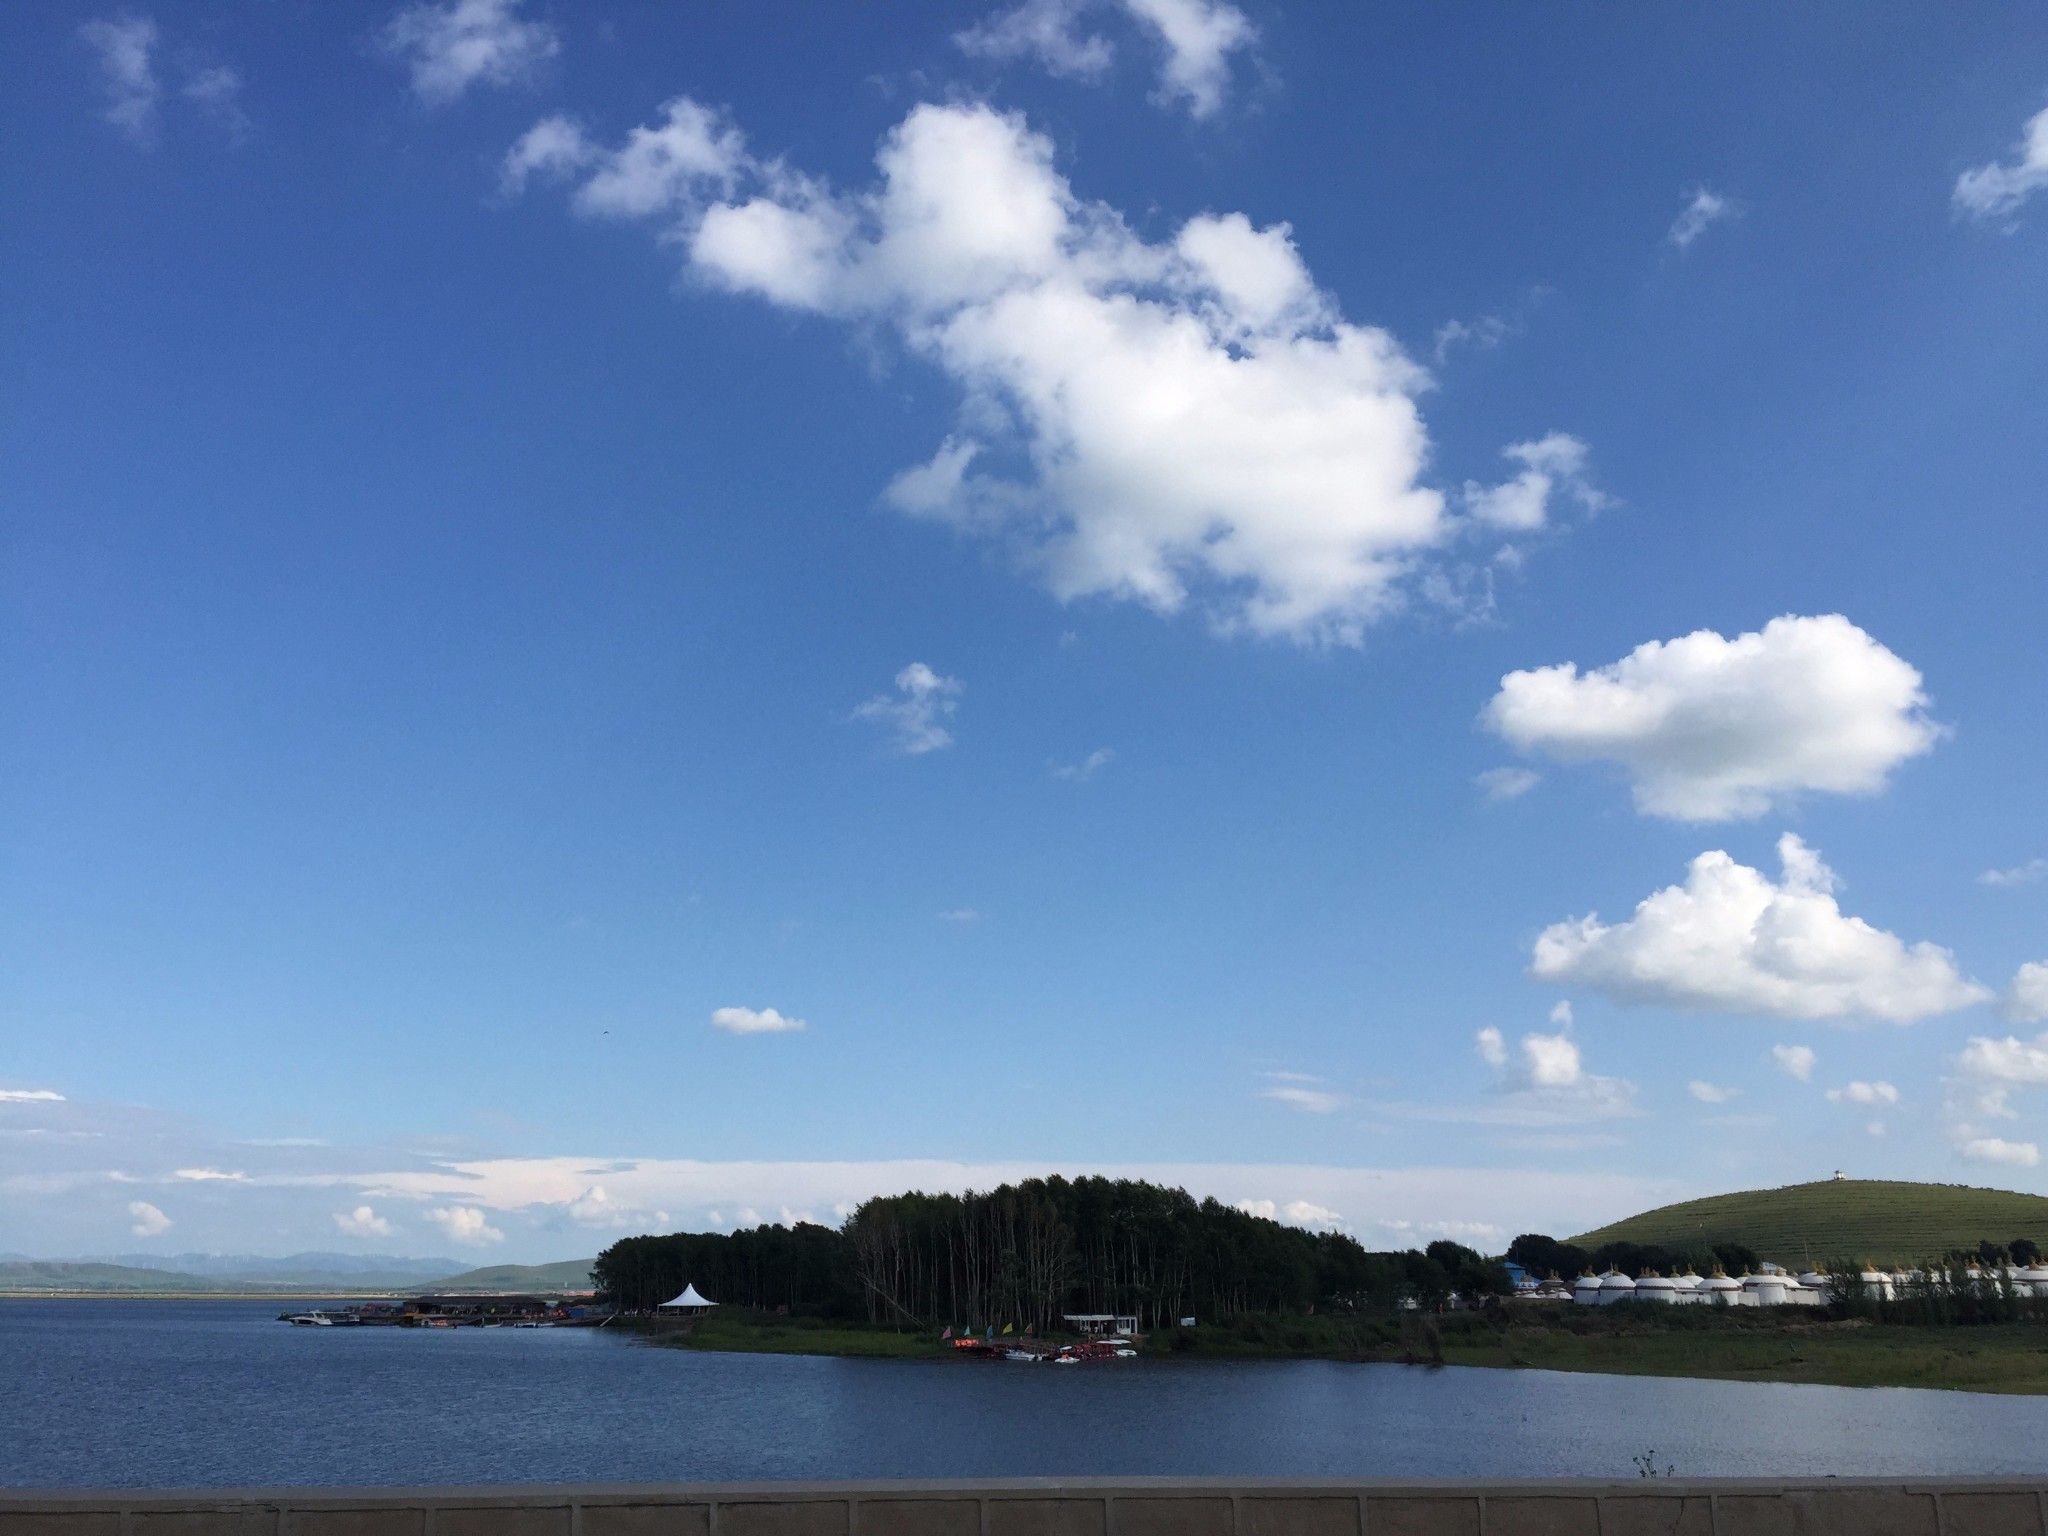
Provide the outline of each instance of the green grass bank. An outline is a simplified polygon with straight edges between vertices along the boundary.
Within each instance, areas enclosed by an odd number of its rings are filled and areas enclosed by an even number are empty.
[[[1966,1326],[1917,1326],[1793,1316],[1790,1312],[1566,1308],[1492,1318],[1476,1313],[1370,1318],[1250,1317],[1225,1325],[1166,1330],[1146,1340],[1145,1356],[1185,1360],[1322,1359],[1355,1363],[1390,1363],[1805,1383],[1860,1387],[1910,1387],[2026,1394],[2048,1394],[2048,1326],[2038,1322]],[[888,1359],[950,1360],[954,1352],[932,1334],[734,1311],[708,1317],[689,1329],[640,1328],[650,1342],[663,1347],[743,1353],[776,1353]],[[1003,1369],[1002,1365],[962,1361],[962,1368]]]

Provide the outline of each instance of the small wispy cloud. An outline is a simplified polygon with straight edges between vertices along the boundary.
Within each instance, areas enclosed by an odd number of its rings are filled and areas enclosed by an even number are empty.
[[[1295,1072],[1268,1072],[1263,1074],[1268,1085],[1260,1090],[1256,1097],[1304,1113],[1326,1115],[1341,1109],[1349,1100],[1342,1094],[1319,1085],[1323,1080],[1312,1075]]]
[[[1503,766],[1489,769],[1475,775],[1472,781],[1481,791],[1487,803],[1497,804],[1520,798],[1541,782],[1541,773],[1523,767]]]
[[[475,85],[514,85],[531,80],[561,51],[560,33],[549,23],[522,19],[519,0],[430,0],[401,9],[381,33],[385,50],[408,66],[414,94],[431,106],[453,102]]]
[[[1071,764],[1053,764],[1050,770],[1052,776],[1057,779],[1073,782],[1084,782],[1090,779],[1114,758],[1114,751],[1106,746],[1095,750],[1079,761]]]
[[[1434,334],[1433,356],[1440,367],[1456,349],[1465,348],[1480,351],[1492,350],[1515,333],[1516,328],[1503,318],[1493,315],[1482,315],[1469,320],[1452,319],[1439,326]]]
[[[1733,200],[1702,185],[1696,189],[1667,232],[1667,242],[1682,250],[1688,248],[1713,225],[1739,217],[1741,209]]]
[[[240,103],[241,74],[225,64],[207,61],[195,49],[172,49],[167,60],[159,27],[153,18],[128,12],[84,23],[77,35],[95,54],[105,103],[103,118],[141,149],[157,144],[166,92],[164,72],[179,82],[174,99],[185,101],[226,129],[237,141],[248,132],[249,120]]]
[[[959,680],[939,674],[923,662],[912,662],[901,670],[894,679],[895,694],[880,694],[855,707],[853,719],[879,722],[893,733],[898,750],[907,755],[921,755],[950,747],[955,740],[947,723],[955,714],[965,685]]]
[[[952,923],[972,923],[982,921],[985,915],[978,909],[971,907],[958,907],[941,911],[938,915],[940,920]]]
[[[1695,1079],[1688,1083],[1688,1092],[1693,1099],[1702,1103],[1716,1105],[1724,1104],[1739,1096],[1740,1091],[1734,1088],[1719,1086],[1707,1081]]]
[[[2004,888],[2021,886],[2036,883],[2048,877],[2048,857],[2037,857],[2011,867],[1987,869],[1977,876],[1978,883],[1988,886]]]
[[[2029,119],[2009,161],[1995,161],[1964,172],[1954,186],[1951,200],[1956,213],[1973,219],[1986,220],[2015,212],[2027,199],[2048,186],[2048,108]]]

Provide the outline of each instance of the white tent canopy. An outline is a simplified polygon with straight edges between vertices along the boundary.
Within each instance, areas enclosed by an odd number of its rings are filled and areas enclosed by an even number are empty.
[[[692,1284],[688,1284],[682,1293],[670,1300],[660,1304],[658,1309],[685,1309],[708,1308],[717,1304],[702,1296]]]

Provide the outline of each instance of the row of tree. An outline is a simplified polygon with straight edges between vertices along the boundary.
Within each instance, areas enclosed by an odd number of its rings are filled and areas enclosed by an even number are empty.
[[[1071,1312],[1134,1316],[1148,1330],[1190,1315],[1217,1320],[1252,1314],[1390,1309],[1406,1301],[1435,1306],[1453,1295],[1502,1294],[1510,1287],[1502,1266],[1455,1242],[1434,1242],[1424,1251],[1370,1252],[1347,1234],[1305,1230],[1143,1181],[1054,1177],[960,1195],[912,1193],[867,1200],[837,1230],[806,1223],[725,1234],[679,1234],[625,1238],[601,1253],[593,1270],[601,1293],[628,1310],[647,1310],[678,1294],[687,1282],[721,1303],[910,1326],[1051,1328]]]
[[[1522,1234],[1509,1245],[1506,1257],[1540,1278],[1554,1273],[1568,1279],[1588,1270],[1598,1273],[1611,1268],[1639,1279],[1648,1270],[1668,1275],[1694,1270],[1703,1273],[1717,1265],[1731,1275],[1758,1268],[1759,1254],[1743,1244],[1726,1242],[1685,1249],[1614,1241],[1590,1250],[1540,1234]],[[1986,1239],[1972,1249],[1959,1249],[1941,1256],[1936,1267],[1959,1263],[1993,1267],[2010,1263],[2024,1267],[2039,1262],[2041,1250],[2032,1240],[2021,1238],[2003,1245]]]

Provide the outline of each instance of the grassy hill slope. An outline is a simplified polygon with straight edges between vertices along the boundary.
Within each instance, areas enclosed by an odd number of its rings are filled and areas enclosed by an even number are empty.
[[[549,1293],[570,1290],[589,1290],[593,1284],[590,1273],[593,1258],[533,1265],[496,1265],[470,1270],[413,1288],[423,1293],[440,1294],[464,1292]]]
[[[72,1293],[167,1292],[194,1293],[234,1289],[233,1282],[171,1271],[94,1262],[32,1261],[0,1261],[0,1290],[33,1293]]]
[[[1987,1239],[2002,1243],[2025,1236],[2048,1248],[2048,1197],[1975,1187],[1877,1180],[1831,1180],[1708,1197],[1648,1211],[1570,1239],[1589,1250],[1615,1240],[1694,1251],[1719,1242],[1740,1243],[1768,1260],[1798,1266],[1837,1259],[1908,1264]]]

